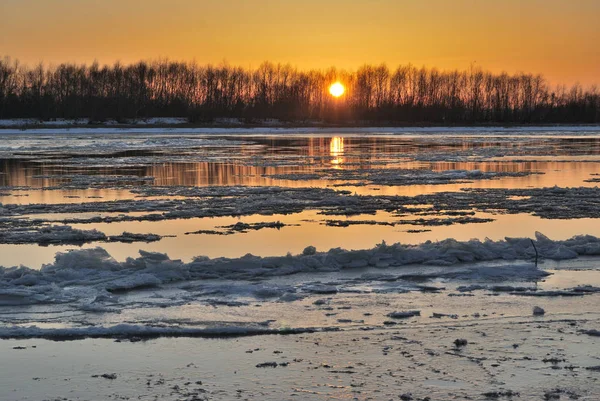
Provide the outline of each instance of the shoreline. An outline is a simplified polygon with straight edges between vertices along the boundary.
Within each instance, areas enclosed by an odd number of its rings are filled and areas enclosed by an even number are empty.
[[[287,129],[317,129],[321,130],[338,129],[346,129],[351,130],[379,128],[394,129],[473,129],[484,128],[501,129],[550,128],[554,127],[563,129],[571,127],[584,128],[591,128],[600,127],[600,123],[501,123],[497,122],[481,123],[446,123],[410,122],[398,123],[387,121],[378,122],[372,121],[353,121],[345,123],[330,123],[318,121],[294,121],[288,122],[268,119],[254,123],[247,123],[239,119],[217,119],[213,122],[197,123],[188,122],[185,117],[159,118],[132,120],[124,123],[113,120],[102,122],[93,122],[87,119],[66,119],[40,120],[28,118],[10,119],[0,119],[0,131],[15,129],[23,130],[88,128],[93,129],[105,128],[120,129],[235,129],[255,130],[270,129],[282,130]]]
[[[513,136],[522,134],[537,135],[561,134],[566,135],[589,135],[594,137],[600,134],[600,125],[565,125],[491,126],[341,126],[337,127],[327,126],[222,126],[215,125],[205,126],[171,125],[158,126],[154,125],[100,125],[96,126],[84,125],[68,125],[64,126],[24,126],[16,127],[0,126],[0,135],[37,134],[183,134],[216,135],[245,135],[249,136],[292,135],[306,136],[319,135],[384,135],[470,135],[474,136],[497,135]]]

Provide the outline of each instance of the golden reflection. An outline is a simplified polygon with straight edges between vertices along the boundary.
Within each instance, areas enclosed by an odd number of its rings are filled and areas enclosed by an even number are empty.
[[[79,192],[43,191],[37,193],[11,189],[17,187],[47,188],[57,186],[65,181],[54,176],[79,174],[102,175],[122,175],[143,177],[154,176],[154,181],[145,185],[169,186],[242,185],[283,185],[289,187],[327,187],[335,182],[331,180],[287,180],[269,177],[275,174],[311,174],[320,169],[350,167],[361,169],[428,169],[438,172],[450,170],[480,170],[484,172],[539,172],[544,174],[525,177],[506,177],[500,180],[483,180],[474,182],[471,186],[477,188],[510,188],[531,186],[594,186],[598,183],[584,182],[598,172],[596,164],[576,160],[600,159],[600,140],[592,139],[562,140],[558,141],[551,157],[536,161],[537,156],[524,156],[519,149],[519,142],[514,143],[515,155],[484,161],[450,161],[424,162],[412,160],[417,155],[429,153],[454,152],[462,147],[465,142],[446,144],[425,139],[338,136],[334,137],[312,137],[304,139],[270,138],[255,138],[254,142],[263,146],[240,147],[239,156],[226,162],[218,161],[154,163],[149,156],[148,165],[104,167],[89,167],[66,164],[59,159],[49,162],[38,162],[34,160],[0,159],[0,204],[84,202],[91,195],[90,201],[99,196],[106,201],[122,196],[130,199],[131,195],[126,189],[109,190],[100,185],[92,189]],[[465,184],[453,184],[446,186],[425,185],[379,187],[379,194],[411,196],[445,190],[459,190]],[[473,148],[501,146],[498,142],[492,140],[473,144]],[[255,156],[265,160],[266,165],[247,162]],[[369,187],[352,188],[358,193],[371,194]],[[64,194],[81,198],[64,198]],[[311,163],[303,163],[305,158]]]
[[[333,137],[330,143],[330,155],[332,158],[331,162],[335,168],[339,168],[339,165],[343,163],[344,147],[344,138],[340,137]]]

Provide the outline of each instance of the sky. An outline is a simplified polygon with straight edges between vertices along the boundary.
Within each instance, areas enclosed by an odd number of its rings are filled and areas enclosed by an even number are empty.
[[[255,67],[265,60],[290,64],[302,69],[331,67],[354,70],[364,64],[385,63],[392,68],[400,64],[434,67],[441,69],[467,69],[473,64],[492,71],[543,73],[551,83],[572,84],[578,82],[585,86],[600,83],[600,1],[596,0],[101,0],[0,0],[0,56],[9,56],[31,66],[41,61],[48,65],[64,62],[90,63],[96,60],[102,64],[118,61],[125,63],[151,59],[194,60],[201,64],[226,62],[247,67]]]

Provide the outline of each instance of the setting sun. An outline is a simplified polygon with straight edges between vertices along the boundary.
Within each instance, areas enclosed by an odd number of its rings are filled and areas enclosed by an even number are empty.
[[[339,82],[335,82],[337,83],[332,84],[329,89],[330,94],[335,97],[339,97],[343,95],[345,91],[345,89],[343,85]]]

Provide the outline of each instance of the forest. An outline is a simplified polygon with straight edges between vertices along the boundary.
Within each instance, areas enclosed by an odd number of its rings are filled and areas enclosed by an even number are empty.
[[[81,65],[65,63],[54,66],[27,67],[8,57],[0,58],[0,119],[19,118],[34,118],[42,120],[87,118],[92,122],[160,117],[186,117],[190,123],[210,123],[218,119],[236,118],[249,124],[266,119],[275,119],[285,122],[318,122],[338,124],[491,124],[600,123],[600,92],[594,87],[552,85],[541,75],[522,73],[493,73],[474,66],[466,70],[442,71],[435,68],[417,67],[409,64],[391,68],[386,65],[365,65],[351,72],[334,68],[323,70],[301,70],[290,65],[265,62],[256,68],[244,68],[227,64],[211,65],[164,60],[144,61],[126,65],[119,63],[111,65]],[[347,90],[339,99],[329,95],[328,87],[339,80]]]

